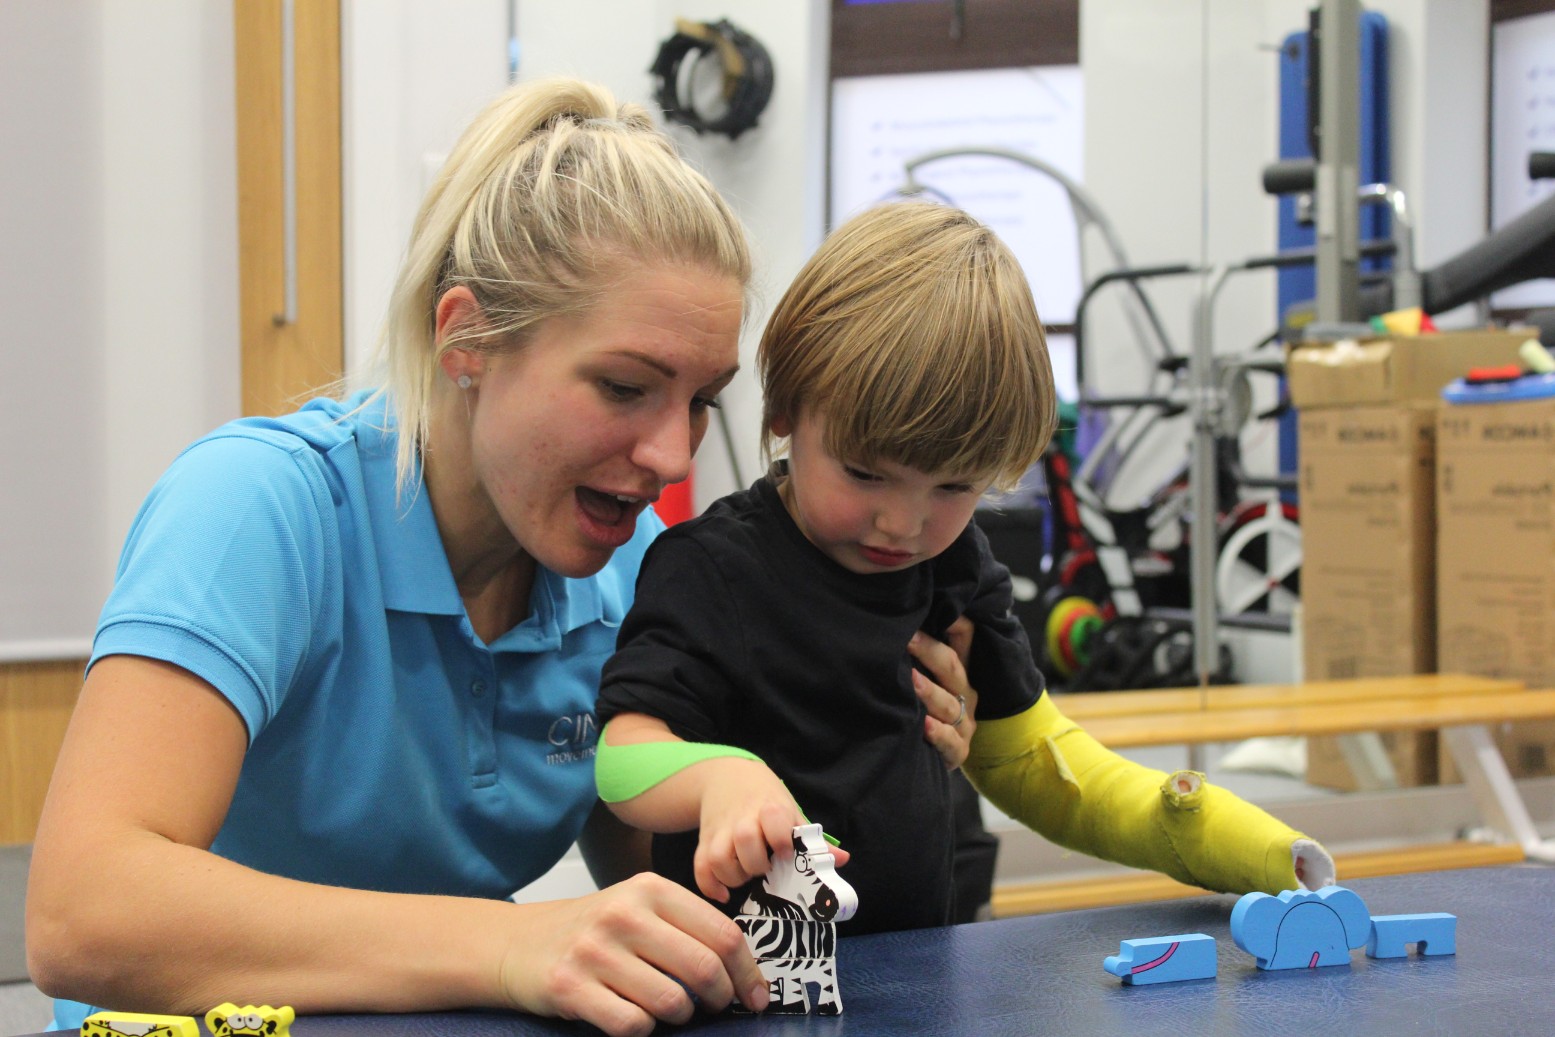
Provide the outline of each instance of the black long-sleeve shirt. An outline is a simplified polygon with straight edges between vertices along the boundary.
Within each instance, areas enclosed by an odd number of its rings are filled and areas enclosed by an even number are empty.
[[[682,740],[736,745],[759,755],[785,782],[804,812],[854,855],[840,872],[858,892],[860,906],[847,934],[945,924],[954,907],[950,778],[937,751],[923,738],[925,709],[912,688],[908,639],[920,628],[937,637],[963,613],[977,626],[968,667],[980,720],[1013,716],[1030,707],[1044,691],[1024,629],[1011,612],[1011,580],[974,522],[941,556],[899,572],[860,575],[841,567],[807,540],[784,507],[771,475],[747,490],[724,497],[699,518],[673,526],[657,539],[644,559],[633,607],[620,630],[617,653],[604,668],[599,708],[601,724],[618,713],[635,712],[659,718]],[[691,864],[698,832],[655,837],[654,868],[694,890]]]

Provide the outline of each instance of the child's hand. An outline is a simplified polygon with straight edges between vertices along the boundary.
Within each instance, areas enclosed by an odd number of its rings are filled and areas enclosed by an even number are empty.
[[[718,767],[718,774],[709,774],[704,786],[699,843],[692,862],[696,884],[703,894],[720,903],[727,903],[731,890],[769,871],[771,850],[792,847],[793,827],[807,822],[785,785],[766,765],[744,760],[705,761],[700,767]],[[844,864],[850,855],[835,846],[832,851],[838,865]]]
[[[909,653],[936,678],[931,680],[915,669],[912,673],[914,688],[926,710],[924,738],[940,753],[947,769],[956,769],[966,760],[976,725],[977,692],[968,683],[965,666],[973,632],[973,624],[963,616],[947,630],[947,643],[938,641],[921,632],[914,635],[908,646]]]

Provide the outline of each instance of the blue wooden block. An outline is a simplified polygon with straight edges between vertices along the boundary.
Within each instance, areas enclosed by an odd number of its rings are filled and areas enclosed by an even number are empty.
[[[1448,913],[1403,914],[1371,917],[1371,930],[1366,946],[1366,954],[1373,958],[1407,957],[1409,944],[1416,944],[1418,952],[1421,956],[1455,955],[1456,916]]]
[[[1123,978],[1124,985],[1139,985],[1214,978],[1217,970],[1217,953],[1215,940],[1206,934],[1196,933],[1125,940],[1121,941],[1118,955],[1107,957],[1104,962],[1105,971]]]
[[[1371,933],[1371,922],[1362,899],[1351,890],[1335,885],[1315,891],[1284,891],[1277,898],[1261,893],[1248,893],[1234,906],[1229,926],[1236,945],[1256,958],[1259,969],[1269,970],[1307,968],[1350,964],[1350,951],[1365,944]]]

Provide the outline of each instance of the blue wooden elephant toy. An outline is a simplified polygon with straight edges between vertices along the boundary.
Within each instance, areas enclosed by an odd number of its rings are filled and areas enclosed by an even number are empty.
[[[1259,892],[1246,894],[1234,906],[1230,921],[1231,932],[1236,945],[1257,959],[1258,968],[1267,970],[1309,968],[1350,964],[1350,952],[1366,944],[1373,927],[1363,900],[1355,892],[1341,886],[1328,886],[1316,891],[1288,890],[1275,897]]]

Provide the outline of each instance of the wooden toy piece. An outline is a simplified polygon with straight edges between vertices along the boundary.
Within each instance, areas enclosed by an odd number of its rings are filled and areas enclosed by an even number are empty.
[[[842,1006],[835,974],[835,923],[852,917],[857,908],[857,893],[836,873],[834,858],[818,824],[794,826],[792,851],[774,853],[769,873],[760,884],[753,886],[735,918],[769,986],[768,1014],[840,1015]],[[818,989],[813,1008],[808,987]]]
[[[198,1022],[193,1017],[104,1011],[92,1014],[83,1021],[79,1031],[81,1037],[200,1037]]]
[[[1456,916],[1448,913],[1403,914],[1371,917],[1371,930],[1366,945],[1367,957],[1378,958],[1408,957],[1409,944],[1415,944],[1421,956],[1452,955],[1456,953]]]
[[[1263,893],[1248,893],[1234,906],[1229,926],[1236,945],[1256,958],[1258,967],[1267,970],[1307,968],[1349,964],[1351,950],[1366,944],[1372,927],[1363,901],[1355,892],[1340,886],[1328,886],[1315,891],[1284,891],[1276,898]]]
[[[289,1024],[295,1020],[295,1011],[289,1006],[278,1007],[249,1005],[240,1007],[228,1001],[209,1011],[206,1016],[206,1024],[213,1037],[289,1037]]]
[[[781,851],[774,854],[771,868],[761,884],[753,889],[739,911],[741,915],[772,915],[778,917],[803,917],[822,922],[838,922],[850,919],[857,909],[857,893],[835,870],[835,860],[818,824],[794,826],[792,852]]]
[[[1122,977],[1123,985],[1140,985],[1215,978],[1217,968],[1217,953],[1215,940],[1206,934],[1196,933],[1125,940],[1121,941],[1118,955],[1106,957],[1104,967],[1107,972]]]

